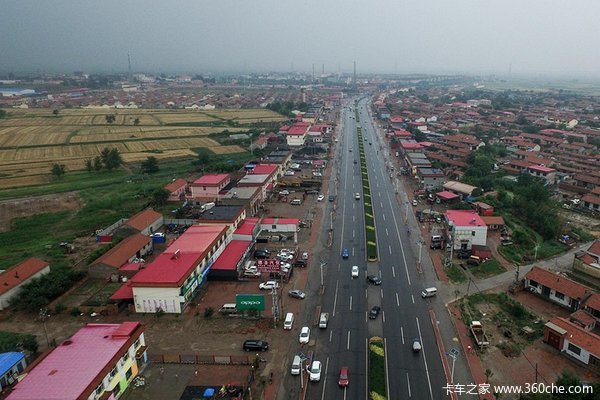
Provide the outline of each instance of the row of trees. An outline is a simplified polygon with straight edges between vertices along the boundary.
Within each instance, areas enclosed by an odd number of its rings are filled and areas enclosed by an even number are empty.
[[[119,151],[115,148],[110,148],[106,147],[101,151],[100,155],[96,156],[93,160],[91,159],[86,160],[85,165],[88,172],[96,171],[100,171],[104,169],[111,171],[119,167],[123,164],[123,160]]]
[[[284,102],[275,102],[268,104],[266,108],[273,111],[286,116],[293,117],[294,115],[290,112],[296,110],[304,112],[308,111],[308,104],[304,102],[300,102],[296,103],[292,101],[288,101]]]

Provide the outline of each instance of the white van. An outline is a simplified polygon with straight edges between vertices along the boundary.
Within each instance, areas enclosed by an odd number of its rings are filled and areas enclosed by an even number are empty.
[[[328,313],[321,313],[320,316],[319,324],[319,328],[324,329],[328,328],[327,327],[328,321]]]
[[[423,290],[421,294],[422,298],[432,297],[436,295],[437,293],[437,288],[433,287],[431,287]]]
[[[295,355],[293,359],[291,367],[291,371],[290,371],[292,375],[299,375],[301,371],[302,367],[302,361],[300,356],[299,355]]]
[[[289,203],[292,205],[300,205],[302,204],[302,200],[300,199],[294,199]]]
[[[229,304],[224,304],[219,311],[222,314],[233,314],[237,313],[237,308],[235,303],[227,303]]]
[[[294,318],[294,314],[292,313],[287,313],[284,321],[283,328],[285,330],[291,330],[293,325]]]

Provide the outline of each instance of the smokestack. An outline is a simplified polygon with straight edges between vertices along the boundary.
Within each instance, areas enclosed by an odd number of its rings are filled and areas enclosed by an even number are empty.
[[[313,62],[312,67],[312,79],[314,82],[315,78],[315,65]]]

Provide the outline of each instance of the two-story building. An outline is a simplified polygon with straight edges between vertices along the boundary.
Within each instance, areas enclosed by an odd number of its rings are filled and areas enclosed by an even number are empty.
[[[190,185],[191,193],[191,197],[196,200],[213,201],[221,200],[220,192],[231,182],[229,174],[206,174],[196,180]]]
[[[444,173],[441,169],[435,168],[417,168],[417,177],[419,180],[423,189],[428,190],[436,190],[442,187],[445,182],[446,184],[446,177]]]
[[[185,200],[186,191],[188,187],[187,181],[183,179],[175,179],[163,188],[169,192],[168,201],[181,201]]]
[[[161,254],[153,261],[131,278],[131,286],[134,306],[136,312],[145,313],[154,313],[158,311],[168,313],[181,313],[195,296],[206,281],[207,276],[213,263],[223,251],[231,238],[226,235],[230,227],[224,224],[209,224],[201,226],[191,226]]]
[[[535,165],[527,167],[527,172],[531,175],[539,178],[544,181],[545,185],[553,185],[556,180],[556,170],[552,168],[547,167],[543,165]]]
[[[445,218],[448,228],[447,238],[448,242],[452,244],[454,250],[465,249],[471,250],[472,245],[485,246],[487,239],[487,225],[475,211],[465,210],[448,210],[445,214]]]
[[[146,344],[144,334],[144,326],[138,322],[124,322],[119,324],[87,324],[68,339],[49,352],[44,354],[23,372],[18,383],[6,399],[13,400],[50,399],[109,400],[119,399],[139,372],[141,366],[147,362]]]
[[[260,191],[260,201],[262,202],[266,199],[268,194],[278,182],[278,178],[281,173],[281,167],[276,164],[258,164],[248,171],[245,176],[240,179],[237,184],[237,187],[258,187]]]
[[[286,133],[286,137],[287,145],[291,147],[299,147],[304,145],[306,140],[306,136],[309,130],[310,124],[305,122],[297,122],[290,127]]]

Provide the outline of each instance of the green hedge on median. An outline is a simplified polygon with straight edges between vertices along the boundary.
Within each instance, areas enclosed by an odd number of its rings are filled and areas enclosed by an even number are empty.
[[[385,364],[385,351],[382,339],[378,337],[374,337],[369,340],[369,391],[371,400],[382,400],[386,399],[386,387]]]

